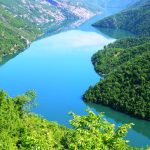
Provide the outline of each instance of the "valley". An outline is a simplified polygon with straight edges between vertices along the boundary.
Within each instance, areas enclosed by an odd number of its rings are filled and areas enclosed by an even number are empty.
[[[120,2],[120,0],[95,0],[91,1],[87,0],[16,0],[0,0],[0,78],[0,113],[0,149],[9,150],[11,149],[16,150],[37,149],[42,150],[62,150],[66,149],[71,150],[95,150],[99,149],[114,150],[148,150],[150,145],[150,104],[149,100],[150,96],[150,83],[149,79],[150,69],[149,65],[150,57],[150,36],[149,0],[129,0]]]
[[[150,143],[150,135],[147,131],[149,126],[149,122],[131,118],[128,116],[118,112],[115,112],[102,106],[97,106],[91,105],[82,101],[82,96],[89,86],[96,84],[99,80],[103,80],[94,71],[91,61],[91,57],[99,48],[104,46],[115,41],[115,39],[108,37],[104,35],[98,30],[90,26],[92,22],[94,22],[102,16],[96,16],[75,30],[71,30],[67,31],[33,42],[29,48],[19,55],[0,67],[1,81],[1,88],[6,91],[13,97],[19,93],[24,93],[25,91],[34,89],[37,94],[36,100],[39,105],[30,111],[41,115],[48,120],[57,122],[62,125],[70,127],[68,122],[71,118],[67,113],[71,111],[78,113],[80,115],[85,115],[85,109],[89,107],[96,113],[106,112],[104,117],[109,121],[117,126],[128,123],[134,123],[135,125],[129,132],[126,137],[130,142],[132,146],[144,146],[148,143]],[[14,65],[15,67],[15,71],[13,71]],[[77,38],[80,37],[80,40]]]

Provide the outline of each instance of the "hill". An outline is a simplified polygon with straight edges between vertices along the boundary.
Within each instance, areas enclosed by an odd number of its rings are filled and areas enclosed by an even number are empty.
[[[94,15],[96,14],[89,8],[85,7],[86,6],[81,3],[80,5],[76,3],[66,2],[68,1],[65,2],[61,0],[57,1],[53,0],[36,0],[38,1],[30,0],[17,0],[13,1],[7,0],[0,0],[0,5],[4,7],[6,9],[14,14],[35,24],[40,26],[44,31],[45,32],[50,31],[48,30],[53,31],[65,25],[67,26],[67,25],[79,20],[82,22],[88,19]]]
[[[103,19],[99,21],[92,25],[99,28],[108,28],[121,29],[129,31],[135,34],[135,35],[142,36],[150,36],[150,4],[150,0],[146,0],[144,1],[140,1],[124,10],[119,13],[116,14]]]
[[[135,117],[143,119],[150,120],[150,80],[149,76],[150,72],[150,66],[149,68],[150,60],[150,14],[150,0],[141,0],[129,7],[125,10],[115,15],[105,18],[94,24],[94,26],[101,28],[110,28],[121,29],[129,31],[135,34],[135,37],[129,38],[124,38],[117,41],[104,47],[104,49],[97,52],[92,58],[92,62],[95,68],[96,72],[104,76],[104,79],[102,80],[94,86],[88,89],[83,96],[83,99],[87,102],[91,102],[99,104],[107,105],[114,109],[128,114]]]
[[[150,66],[149,68],[150,60],[150,38],[130,38],[123,40],[119,40],[114,43],[109,45],[102,50],[97,53],[92,57],[92,61],[94,65],[97,72],[101,74],[105,74],[104,79],[98,83],[94,87],[90,87],[83,97],[85,101],[90,102],[94,102],[94,103],[107,105],[114,109],[131,115],[143,119],[150,120],[150,81],[149,77],[150,71]]]

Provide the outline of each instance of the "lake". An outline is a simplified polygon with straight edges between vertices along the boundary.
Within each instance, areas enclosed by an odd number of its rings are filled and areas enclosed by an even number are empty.
[[[68,114],[68,112],[72,111],[80,115],[86,115],[85,109],[89,107],[97,113],[101,112],[105,112],[105,118],[112,123],[116,124],[117,126],[123,123],[128,123],[132,122],[136,125],[129,132],[126,138],[130,140],[130,144],[136,146],[143,146],[150,145],[150,123],[146,121],[136,119],[115,111],[109,108],[100,105],[90,104],[86,104],[82,101],[82,97],[83,93],[87,90],[90,85],[93,85],[101,79],[95,72],[93,66],[91,62],[91,56],[105,45],[116,40],[103,34],[99,31],[92,27],[91,28],[91,23],[96,21],[100,17],[95,17],[76,29],[63,32],[54,35],[37,41],[33,42],[29,48],[15,57],[11,59],[6,63],[0,66],[0,88],[5,90],[12,96],[24,93],[28,90],[35,90],[37,94],[37,101],[39,105],[35,108],[31,110],[38,114],[51,121],[55,121],[59,123],[64,125],[69,126],[68,122],[71,118]]]

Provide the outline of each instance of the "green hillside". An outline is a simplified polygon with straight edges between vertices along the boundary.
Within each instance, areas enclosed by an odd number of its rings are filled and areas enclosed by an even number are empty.
[[[96,71],[100,74],[108,74],[113,71],[117,69],[117,67],[119,67],[123,64],[131,59],[136,57],[137,56],[141,54],[145,51],[149,51],[149,47],[148,45],[150,41],[150,38],[146,37],[142,37],[144,38],[129,38],[117,40],[117,41],[104,47],[104,50],[99,51],[95,54],[94,54],[92,58],[92,62],[94,66]]]
[[[94,2],[90,2],[86,0],[79,1],[66,1],[60,0],[55,2],[55,3],[59,2],[59,7],[56,6],[49,1],[37,0],[39,1],[31,0],[0,0],[0,56],[0,62],[6,56],[11,55],[20,51],[29,45],[29,43],[35,39],[43,33],[47,35],[51,34],[53,32],[61,31],[64,27],[66,28],[81,24],[93,16],[98,12],[100,12],[105,9],[105,5],[111,1],[100,1],[94,0]],[[131,2],[131,0],[127,0],[124,7]],[[119,2],[116,1],[115,5],[119,6]],[[42,30],[40,32],[39,28]],[[77,20],[77,24],[75,23]]]
[[[140,38],[135,39],[129,38],[131,39],[120,40],[112,44],[108,45],[105,49],[100,51],[93,56],[92,60],[96,70],[99,73],[105,74],[105,78],[94,86],[89,88],[89,90],[85,93],[83,97],[85,101],[103,104],[111,107],[116,110],[118,110],[139,118],[150,120],[150,77],[149,79],[150,69],[149,65],[150,63],[150,38],[144,38],[140,39]]]
[[[57,16],[55,19],[55,14],[57,10],[56,8],[52,6],[45,2],[45,3],[41,0],[37,1],[33,0],[13,0],[15,1],[9,0],[0,0],[0,7],[3,7],[10,12],[15,15],[22,18],[23,20],[27,20],[27,21],[36,25],[39,25],[43,30],[47,30],[53,26],[54,26],[54,23],[50,20],[57,20]],[[56,14],[59,18],[60,17],[58,13]]]
[[[134,124],[125,124],[115,128],[115,125],[110,123],[103,117],[103,113],[97,115],[87,109],[87,116],[80,116],[71,112],[70,114],[73,119],[69,121],[73,128],[68,128],[53,122],[51,122],[31,112],[31,109],[36,106],[35,97],[36,94],[32,91],[29,91],[22,95],[11,97],[4,91],[0,90],[0,150],[136,150],[141,149],[129,146],[129,141],[124,140],[128,131]],[[109,106],[116,110],[124,112],[139,118],[150,120],[150,67],[150,39],[148,36],[150,35],[149,24],[149,7],[147,10],[148,5],[144,4],[148,2],[145,0],[144,3],[138,3],[132,7],[125,11],[129,18],[122,16],[124,22],[118,20],[118,24],[115,26],[112,19],[110,24],[114,25],[113,28],[118,28],[125,29],[144,37],[122,39],[115,42],[104,47],[104,49],[99,51],[92,57],[92,61],[97,72],[104,75],[104,79],[102,80],[94,86],[89,88],[83,97],[85,101]],[[46,31],[48,27],[55,27],[54,28],[61,27],[66,20],[62,17],[73,17],[80,18],[80,15],[75,17],[76,12],[72,13],[66,10],[62,15],[62,9],[58,10],[46,1],[40,0],[0,0],[0,62],[7,56],[15,54],[25,48],[34,40]],[[133,22],[127,26],[125,18]],[[142,21],[135,23],[135,19],[139,19],[140,17]],[[130,18],[138,11],[133,20]],[[72,5],[68,5],[67,9],[71,7],[72,9]],[[57,0],[62,3],[66,1]],[[132,8],[133,11],[129,13]],[[91,13],[86,10],[85,12]],[[93,5],[92,8],[97,5]],[[127,27],[123,28],[121,26]]]
[[[94,24],[93,25],[93,26],[101,28],[108,28],[121,29],[129,31],[135,34],[135,35],[146,36],[150,36],[150,1],[148,0],[144,0],[146,1],[141,1],[133,5],[133,6],[128,8],[121,12],[111,16],[99,21]]]
[[[26,20],[23,19],[14,15],[13,14],[2,7],[0,5],[0,61],[5,56],[11,55],[15,53],[19,50],[21,50],[28,46],[30,42],[37,38],[41,33],[40,29],[36,26]]]

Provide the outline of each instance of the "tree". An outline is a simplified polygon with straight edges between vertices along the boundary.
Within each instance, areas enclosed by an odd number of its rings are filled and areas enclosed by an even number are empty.
[[[70,123],[73,127],[73,129],[71,132],[67,132],[62,141],[62,142],[65,147],[65,149],[74,150],[101,150],[99,149],[106,150],[122,150],[135,149],[128,146],[128,141],[122,139],[125,137],[125,136],[128,130],[134,124],[126,124],[121,126],[116,129],[114,124],[109,123],[108,121],[103,118],[103,113],[101,113],[98,115],[97,115],[90,110],[89,109],[87,110],[88,114],[87,116],[80,116],[73,113],[70,114],[73,116],[73,120],[70,121]]]

